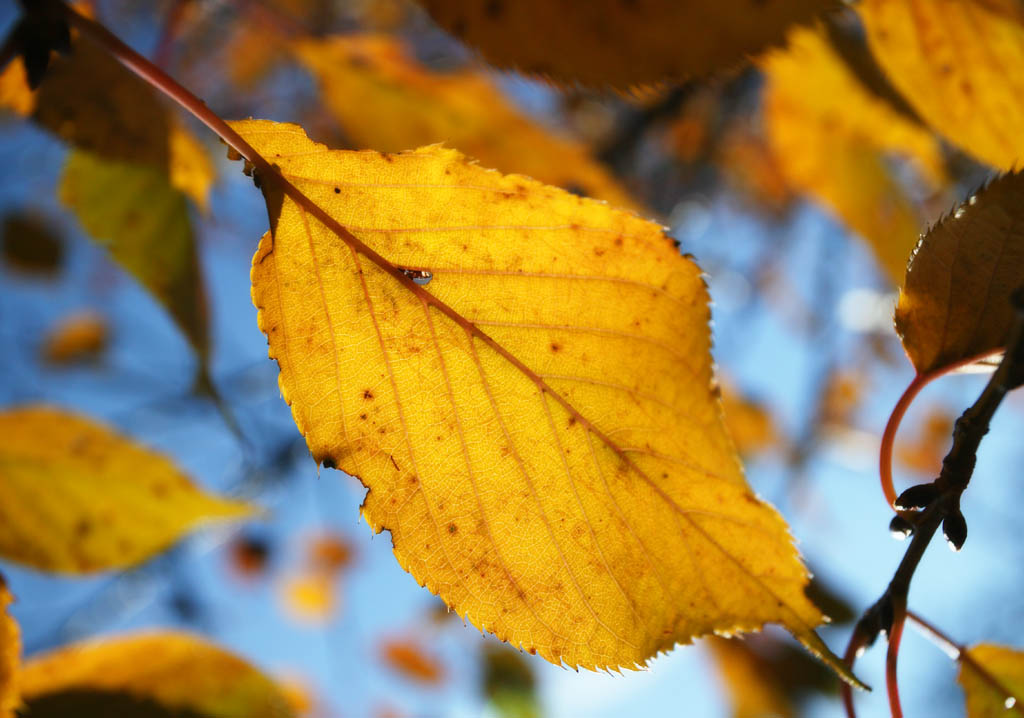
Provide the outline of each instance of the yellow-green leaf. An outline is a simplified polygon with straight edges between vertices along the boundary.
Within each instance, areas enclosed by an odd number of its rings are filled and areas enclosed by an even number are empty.
[[[1000,350],[1006,342],[1014,314],[1009,298],[1013,291],[1024,284],[1024,174],[1012,173],[998,178],[936,224],[924,235],[911,257],[895,311],[895,325],[908,355],[918,373],[922,374]]]
[[[512,107],[494,82],[481,72],[468,70],[446,73],[434,72],[411,57],[400,40],[384,35],[347,35],[320,40],[305,40],[295,45],[295,53],[316,77],[321,87],[323,101],[339,122],[345,134],[357,147],[390,152],[441,142],[501,171],[519,173],[627,208],[636,209],[638,205],[603,166],[591,157],[583,144],[553,134]]]
[[[171,185],[166,175],[151,167],[110,160],[81,150],[74,150],[70,155],[65,166],[58,192],[61,201],[74,212],[88,233],[104,246],[121,266],[133,275],[165,306],[204,361],[208,351],[207,320],[204,294],[198,267],[198,260],[185,196]]]
[[[322,210],[282,197],[273,178],[261,177],[273,221],[252,262],[253,298],[273,356],[281,365],[280,386],[315,459],[358,476],[369,489],[362,512],[374,530],[389,529],[400,565],[474,624],[557,663],[592,668],[643,664],[656,653],[708,632],[753,630],[778,621],[819,652],[828,651],[812,631],[823,617],[802,592],[808,578],[780,516],[751,493],[726,432],[713,383],[706,289],[699,270],[653,222],[532,180],[482,169],[454,150],[434,146],[396,155],[331,150],[308,139],[300,126],[247,120],[233,126]]]
[[[1020,165],[1024,155],[1024,105],[1020,100],[1023,85],[1019,68],[1024,67],[1024,30],[1019,3],[1015,0],[966,1],[962,0],[865,0],[855,5],[865,26],[872,51],[894,85],[922,117],[949,140],[984,162],[1006,171]]]
[[[0,556],[38,569],[69,573],[85,573],[131,566],[164,549],[192,529],[209,521],[243,518],[254,511],[245,504],[216,497],[199,490],[169,459],[136,443],[87,418],[48,407],[32,406],[0,412]]]
[[[838,5],[830,0],[777,0],[767,3],[756,0],[729,0],[709,3],[704,0],[592,0],[582,3],[575,0],[420,0],[437,22],[455,36],[481,51],[487,62],[568,83],[624,88],[665,81],[680,80],[739,65],[745,56],[780,42],[791,24],[806,22]]]
[[[19,704],[19,680],[21,644],[18,623],[8,614],[8,608],[13,600],[2,575],[0,575],[0,718],[13,718],[15,709]]]
[[[71,702],[76,696],[93,695],[91,705],[102,705],[103,696],[115,704],[123,703],[123,697],[152,701],[167,711],[188,711],[200,718],[289,718],[294,715],[285,695],[273,681],[245,660],[197,636],[173,632],[153,632],[79,642],[27,660],[21,675],[22,696],[31,716],[33,704],[62,697]],[[100,715],[119,715],[108,711]]]
[[[971,661],[961,659],[958,679],[966,695],[967,718],[1007,718],[1024,714],[1024,653],[1007,647],[991,644],[978,644],[967,651]],[[973,660],[987,675],[982,675],[972,663]]]
[[[822,27],[811,29],[799,28],[790,34],[787,50],[770,53],[763,63],[768,85],[763,105],[769,140],[786,180],[819,201],[868,242],[894,284],[902,280],[907,257],[916,242],[920,225],[918,215],[907,195],[890,174],[883,153],[893,153],[914,160],[922,175],[937,183],[944,175],[941,153],[933,135],[866,89],[832,48]]]

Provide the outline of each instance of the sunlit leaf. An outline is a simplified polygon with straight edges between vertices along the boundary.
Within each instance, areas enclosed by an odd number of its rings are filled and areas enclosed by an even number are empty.
[[[505,95],[487,75],[473,69],[439,74],[415,60],[397,38],[381,35],[349,35],[320,40],[305,40],[296,46],[296,54],[319,81],[324,102],[339,122],[346,136],[358,147],[390,152],[441,142],[501,171],[518,173],[627,208],[638,208],[635,202],[611,174],[589,155],[583,144],[552,133],[510,105]]]
[[[717,665],[719,675],[729,698],[732,718],[790,718],[796,715],[794,708],[771,672],[767,671],[762,659],[751,651],[743,641],[712,637],[705,643],[710,649]]]
[[[383,662],[393,670],[413,681],[430,685],[440,684],[445,679],[445,672],[439,660],[425,651],[418,643],[408,639],[389,639],[382,642],[380,649],[380,655]]]
[[[763,64],[768,84],[763,107],[769,140],[783,174],[789,182],[818,200],[871,245],[881,265],[896,284],[903,278],[907,256],[917,240],[920,219],[905,192],[890,174],[882,153],[892,153],[914,160],[921,173],[935,182],[943,176],[942,160],[936,140],[929,132],[865,89],[829,44],[824,29],[798,29],[790,34],[787,50],[769,53]]]
[[[48,334],[42,349],[43,359],[53,364],[66,364],[83,361],[95,360],[106,348],[108,339],[108,330],[106,321],[103,316],[93,311],[82,311],[63,318]]]
[[[13,600],[2,575],[0,575],[0,718],[12,718],[14,709],[19,705],[19,678],[21,643],[19,625],[9,614],[7,609]]]
[[[58,191],[61,201],[74,212],[88,233],[99,241],[122,267],[133,275],[165,306],[201,357],[205,358],[208,351],[207,320],[204,294],[199,272],[197,255],[185,196],[173,187],[159,170],[143,165],[113,161],[76,149],[68,158]]]
[[[922,238],[910,260],[895,312],[895,325],[908,355],[919,375],[975,357],[997,351],[1005,344],[1014,314],[1009,298],[1013,291],[1024,284],[1024,174],[1010,173],[993,181],[949,215],[939,221]]]
[[[1024,112],[1016,75],[1024,64],[1024,32],[1019,3],[1014,0],[965,1],[961,0],[913,0],[909,2],[891,2],[887,0],[866,0],[855,5],[866,28],[870,47],[891,81],[922,118],[951,141],[979,159],[1005,171],[1019,166],[1024,158]]]
[[[241,518],[253,512],[247,505],[215,497],[201,491],[166,458],[84,417],[45,407],[25,407],[0,412],[0,556],[35,568],[68,573],[84,573],[131,566],[164,549],[187,532],[205,522]]]
[[[784,0],[766,3],[755,0],[731,0],[711,3],[700,0],[592,0],[583,4],[572,0],[420,0],[438,23],[461,40],[478,49],[490,63],[569,83],[621,88],[687,78],[739,65],[745,56],[781,41],[787,28],[797,22],[806,22],[837,5],[827,0]]]
[[[812,630],[822,616],[802,593],[807,577],[780,516],[751,493],[726,433],[713,385],[706,290],[698,267],[653,222],[521,177],[484,170],[453,151],[435,146],[397,155],[332,151],[309,140],[299,126],[247,120],[233,126],[317,205],[301,207],[264,176],[273,233],[265,236],[252,262],[253,298],[273,356],[281,365],[280,386],[315,460],[347,470],[369,487],[362,512],[374,530],[389,529],[399,563],[467,619],[501,638],[571,666],[634,666],[681,641],[715,630],[740,631],[779,621],[817,652],[828,652]],[[355,233],[342,235],[323,213]]]
[[[274,682],[243,659],[196,636],[171,632],[153,632],[106,639],[95,639],[69,645],[26,661],[21,677],[22,696],[29,706],[50,697],[72,694],[89,695],[102,707],[103,693],[108,701],[129,699],[154,702],[173,715],[180,710],[205,718],[289,718],[294,715],[286,698]],[[95,715],[112,716],[122,713],[97,710]]]
[[[47,220],[37,214],[21,213],[12,213],[5,216],[0,229],[3,257],[7,266],[19,272],[37,276],[52,277],[60,271],[64,256],[64,248],[61,240]]]
[[[523,653],[508,646],[487,641],[483,647],[483,669],[481,673],[483,693],[487,700],[488,706],[498,718],[539,718],[541,713],[534,674]]]
[[[1024,699],[1024,653],[1007,647],[991,644],[979,644],[969,648],[968,655],[988,674],[983,677],[969,661],[961,660],[958,679],[966,695],[967,718],[1006,718],[1020,715]]]

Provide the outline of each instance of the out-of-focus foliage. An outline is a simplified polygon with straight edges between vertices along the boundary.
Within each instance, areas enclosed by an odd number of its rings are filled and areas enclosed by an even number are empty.
[[[499,718],[541,718],[541,709],[536,691],[536,680],[532,670],[523,653],[505,645],[488,642],[483,645],[482,689],[489,706]]]
[[[62,365],[78,362],[96,360],[105,349],[108,341],[108,324],[102,315],[94,311],[80,311],[63,318],[51,329],[46,338],[42,350],[43,357],[49,363]]]
[[[942,458],[948,450],[955,419],[946,411],[940,408],[933,408],[920,423],[916,436],[897,446],[895,456],[904,466],[921,474],[933,477],[938,476],[941,469]]]
[[[254,512],[250,506],[203,493],[168,459],[84,417],[47,407],[31,406],[0,412],[0,556],[43,570],[73,573],[87,573],[131,566],[166,548],[188,531],[209,521],[241,518]]]
[[[768,136],[783,175],[792,184],[821,202],[867,241],[895,285],[902,279],[909,253],[917,241],[920,219],[909,196],[890,172],[884,153],[891,153],[914,160],[919,171],[934,184],[945,175],[939,147],[933,135],[865,88],[829,43],[824,27],[802,28],[790,32],[787,49],[771,52],[763,62],[767,83],[764,110]]]
[[[68,709],[74,709],[76,702],[84,700],[98,716],[120,715],[115,706],[142,701],[151,702],[174,715],[179,711],[187,711],[186,715],[207,718],[291,718],[294,714],[286,697],[272,680],[244,660],[196,636],[173,632],[155,632],[85,641],[65,646],[47,654],[32,657],[26,661],[20,676],[22,697],[27,706],[27,717],[32,718],[37,714],[32,705],[62,698]],[[71,710],[63,715],[76,715]]]
[[[445,73],[433,71],[414,60],[399,39],[383,35],[348,35],[319,40],[307,40],[295,45],[296,54],[317,78],[324,101],[355,146],[393,153],[433,143],[444,143],[480,161],[482,165],[510,173],[518,173],[589,196],[605,200],[616,206],[635,209],[640,207],[602,165],[590,157],[585,145],[552,133],[511,106],[496,84],[484,72],[468,69]]]
[[[20,657],[21,647],[19,626],[8,612],[8,606],[14,600],[2,575],[0,575],[0,718],[12,718],[14,709],[19,705],[18,675],[20,668]]]
[[[739,393],[727,384],[723,387],[721,399],[726,425],[739,453],[745,455],[768,449],[777,442],[779,438],[773,418],[769,410],[762,404]]]
[[[745,56],[781,42],[788,27],[796,23],[806,22],[837,5],[829,0],[778,0],[769,4],[752,0],[727,0],[711,3],[700,0],[595,0],[582,4],[569,0],[419,0],[437,21],[456,37],[479,49],[487,61],[500,67],[513,68],[568,84],[574,83],[623,89],[665,81],[680,80],[741,64]]]
[[[0,239],[3,257],[6,265],[17,272],[40,277],[52,277],[59,273],[64,259],[64,247],[61,239],[47,220],[36,214],[14,213],[5,216],[0,227]]]
[[[1024,653],[1007,647],[991,644],[978,644],[968,649],[968,654],[988,675],[983,677],[969,660],[961,660],[958,679],[966,693],[967,718],[1003,718],[1021,714],[1020,706],[1024,705]],[[995,680],[998,686],[993,684],[991,679]]]
[[[741,640],[712,637],[706,642],[715,659],[731,705],[733,718],[793,718],[797,713],[779,685],[775,682],[763,663]]]
[[[1024,173],[1011,173],[994,180],[933,226],[924,236],[912,255],[895,312],[895,325],[908,355],[919,375],[1000,350],[1005,344],[1015,314],[1009,297],[1022,283],[1024,266]]]
[[[473,622],[556,663],[598,667],[642,664],[657,651],[713,630],[738,631],[777,621],[828,660],[828,650],[812,630],[822,616],[802,593],[807,577],[779,515],[756,499],[744,481],[712,389],[706,290],[698,270],[653,223],[530,180],[481,169],[455,151],[432,147],[397,155],[332,151],[307,139],[299,126],[245,120],[233,126],[290,181],[355,237],[342,234],[305,206],[265,184],[272,227],[253,259],[253,299],[281,372],[281,389],[316,460],[345,469],[371,488],[362,511],[374,530],[389,529],[401,565]],[[697,587],[710,585],[730,591],[728,605]]]
[[[902,3],[885,0],[866,0],[855,5],[866,28],[871,49],[893,83],[925,121],[957,145],[984,162],[1005,171],[1020,167],[1024,154],[1024,108],[1020,101],[1020,82],[1014,70],[1024,65],[1024,11],[1016,0],[908,0]]]
[[[382,641],[379,650],[381,659],[387,666],[410,680],[427,685],[439,685],[445,678],[445,670],[437,658],[431,655],[422,648],[418,642],[407,638],[393,638]]]

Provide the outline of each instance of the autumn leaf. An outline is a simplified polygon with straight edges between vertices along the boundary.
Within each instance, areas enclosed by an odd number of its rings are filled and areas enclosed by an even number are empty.
[[[707,293],[699,270],[654,223],[517,175],[505,176],[470,163],[456,151],[435,146],[397,155],[334,151],[310,141],[299,126],[247,120],[232,126],[311,200],[300,207],[270,176],[259,178],[267,195],[273,233],[264,237],[252,263],[253,298],[271,353],[281,366],[280,386],[315,460],[358,476],[369,489],[362,512],[374,530],[389,529],[399,563],[471,622],[556,663],[585,667],[632,666],[699,634],[757,629],[765,622],[780,622],[820,655],[828,651],[813,632],[822,615],[802,593],[807,577],[780,516],[751,493],[724,427],[713,386]]]
[[[127,700],[148,701],[173,714],[183,711],[196,718],[289,718],[294,715],[286,697],[274,682],[243,659],[216,646],[199,637],[176,632],[154,632],[82,641],[27,660],[21,675],[21,687],[28,714],[34,716],[33,705],[65,696],[92,697],[93,704],[101,708],[104,701],[122,705]],[[96,715],[122,715],[107,708],[107,712],[97,711]]]
[[[970,661],[961,659],[958,679],[966,693],[967,718],[1002,718],[1006,716],[1019,715],[1024,704],[1024,653],[1010,648],[992,644],[978,644],[968,650]],[[979,673],[977,665],[987,674]]]
[[[787,28],[796,23],[806,22],[837,5],[827,0],[789,0],[767,3],[745,0],[709,3],[698,0],[646,0],[624,3],[619,0],[594,0],[583,4],[569,0],[498,2],[491,0],[419,0],[438,23],[452,34],[479,50],[487,61],[502,68],[512,68],[562,82],[625,89],[635,86],[684,79],[739,65],[745,56],[781,42]]]
[[[762,63],[768,81],[763,107],[768,137],[782,173],[788,182],[815,198],[870,244],[880,264],[896,284],[903,278],[907,256],[918,239],[919,217],[907,194],[891,175],[883,154],[893,153],[914,161],[922,176],[936,185],[944,176],[942,159],[937,142],[930,133],[866,89],[830,45],[823,27],[811,29],[799,28],[790,34],[787,50],[771,52]]]
[[[445,674],[444,670],[438,659],[425,652],[418,643],[408,639],[396,638],[383,641],[380,647],[381,660],[393,670],[413,681],[428,685],[438,685],[444,680]]]
[[[52,408],[32,406],[0,412],[0,556],[38,569],[68,573],[86,573],[132,566],[162,550],[185,533],[203,523],[248,516],[254,509],[244,504],[215,497],[201,491],[165,457],[134,442],[89,419]]]
[[[75,213],[87,232],[101,243],[116,261],[150,291],[170,313],[204,362],[209,350],[206,303],[199,272],[198,259],[185,196],[171,185],[160,171],[143,165],[112,161],[77,149],[68,156],[58,191],[61,201]]]
[[[4,578],[0,574],[0,718],[13,718],[15,709],[20,704],[19,679],[21,645],[19,625],[8,612],[8,607],[14,600],[6,585]]]
[[[907,354],[920,376],[1000,350],[1004,345],[1014,317],[1009,295],[1024,282],[1024,174],[1010,173],[994,180],[957,209],[934,225],[923,237],[911,257],[895,311],[895,325]]]
[[[40,277],[52,277],[59,273],[64,259],[64,248],[61,240],[49,222],[40,215],[32,213],[12,213],[5,216],[0,227],[3,257],[8,267],[20,273]]]
[[[441,142],[504,172],[518,173],[626,208],[639,209],[639,205],[601,164],[591,157],[583,144],[550,132],[513,107],[495,83],[480,71],[466,70],[444,73],[433,71],[416,61],[398,39],[383,35],[348,35],[319,40],[309,39],[295,44],[296,55],[318,80],[324,102],[355,146],[389,152]]]
[[[773,678],[771,672],[766,670],[761,658],[755,655],[742,640],[711,637],[706,643],[715,661],[720,679],[728,696],[733,718],[792,718],[797,714],[781,687]]]
[[[106,348],[108,337],[107,323],[103,316],[93,311],[82,311],[65,317],[47,334],[42,351],[43,359],[52,364],[63,365],[83,361],[95,360]]]
[[[992,0],[985,2],[965,2],[961,0],[914,0],[907,2],[866,0],[855,5],[865,27],[871,49],[891,81],[922,118],[952,142],[979,159],[1007,171],[1019,166],[1024,158],[1024,112],[1014,71],[1024,65],[1024,28],[1018,3],[1013,0]]]

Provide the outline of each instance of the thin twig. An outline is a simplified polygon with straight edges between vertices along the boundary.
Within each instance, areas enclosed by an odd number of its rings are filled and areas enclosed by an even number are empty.
[[[901,716],[895,677],[900,634],[905,616],[910,584],[917,567],[935,532],[948,519],[959,517],[961,496],[971,480],[980,443],[988,431],[991,420],[1006,394],[1021,383],[1024,373],[1024,286],[1012,293],[1010,300],[1015,310],[1015,319],[1010,331],[1004,356],[975,403],[964,412],[955,424],[952,447],[944,459],[940,475],[933,483],[936,497],[921,512],[906,512],[913,524],[913,537],[907,550],[885,592],[864,614],[854,629],[846,654],[849,666],[861,648],[872,643],[880,632],[887,633],[892,644],[887,656],[887,678],[893,718]],[[848,716],[855,717],[849,686],[844,685],[841,689]]]

